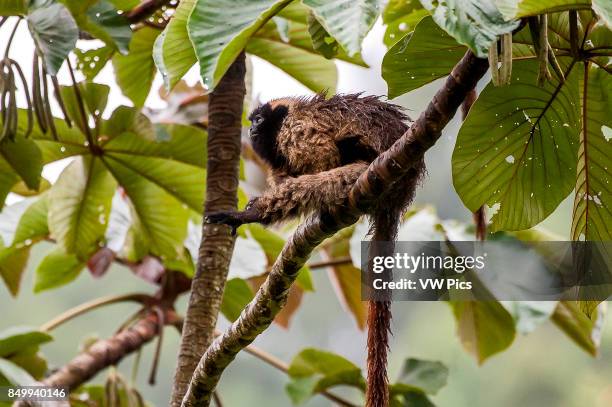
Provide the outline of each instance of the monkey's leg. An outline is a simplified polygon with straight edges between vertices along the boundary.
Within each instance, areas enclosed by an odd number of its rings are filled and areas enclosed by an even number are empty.
[[[303,214],[315,211],[327,211],[340,205],[347,199],[349,191],[360,175],[369,165],[364,162],[359,162],[314,174],[308,174],[297,177],[290,177],[280,184],[265,191],[263,195],[252,200],[243,212],[219,212],[208,215],[205,220],[210,223],[221,223],[229,225],[235,228],[242,224],[256,222],[264,224],[270,224]]]

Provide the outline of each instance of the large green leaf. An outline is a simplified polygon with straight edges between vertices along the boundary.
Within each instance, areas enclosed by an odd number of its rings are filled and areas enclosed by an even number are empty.
[[[75,89],[71,86],[61,86],[60,91],[65,104],[68,115],[84,135],[87,132],[86,127],[90,117],[96,122],[98,122],[107,104],[110,87],[106,85],[90,82],[79,82],[77,85],[82,99],[85,112],[85,122],[82,115],[78,98]],[[58,138],[64,141],[64,136]]]
[[[297,404],[304,402],[313,395],[327,389],[332,386],[341,385],[347,385],[361,389],[365,389],[365,383],[359,367],[341,356],[330,352],[312,348],[308,348],[303,350],[295,356],[290,365],[288,371],[291,381],[287,386],[287,391],[293,402]]]
[[[530,16],[561,11],[571,9],[582,9],[591,7],[591,0],[495,0],[498,10],[508,19]]]
[[[0,275],[10,293],[14,296],[18,294],[23,274],[25,270],[29,256],[29,246],[23,246],[19,248],[13,246],[3,247],[0,244]]]
[[[81,261],[73,254],[68,254],[59,249],[55,249],[45,257],[37,267],[34,282],[34,292],[38,292],[58,287],[66,284],[77,278],[79,274],[85,266],[85,263]]]
[[[127,55],[116,54],[112,59],[117,82],[121,89],[124,95],[128,97],[137,107],[143,106],[151,88],[155,74],[155,67],[152,55],[153,45],[159,33],[156,29],[145,27],[136,32],[132,37],[129,47],[129,51]]]
[[[53,3],[32,10],[27,16],[28,26],[34,40],[37,48],[43,57],[47,71],[50,75],[56,75],[63,62],[75,46],[79,34],[77,25],[71,14],[64,5],[57,3]]]
[[[599,16],[609,29],[612,29],[612,3],[608,0],[592,0],[592,7],[596,14]]]
[[[112,198],[117,184],[98,157],[79,157],[64,170],[56,183],[49,192],[49,227],[51,234],[67,253],[74,253],[80,258],[85,260],[98,249],[103,240],[109,216]]]
[[[605,313],[606,303],[602,303],[589,319],[581,310],[578,303],[574,301],[562,301],[557,304],[556,308],[550,319],[579,346],[591,355],[596,356],[601,342],[601,333],[605,320]]]
[[[22,15],[27,12],[28,0],[3,0],[0,4],[0,16],[11,16]]]
[[[388,86],[388,94],[390,98],[396,97],[447,75],[464,54],[466,48],[458,43],[435,23],[431,17],[425,17],[416,27],[413,33],[405,36],[389,49],[383,60],[382,69],[382,75]]]
[[[378,17],[380,10],[380,0],[303,0],[303,3],[311,8],[328,33],[339,42],[339,43],[347,52],[351,56],[360,52],[362,42],[365,37]]]
[[[252,35],[277,13],[292,0],[232,0],[197,0],[194,8],[188,20],[187,28],[196,52],[200,68],[200,74],[205,85],[210,89],[214,88],[234,60],[245,47]],[[220,20],[224,24],[219,24]]]
[[[581,98],[583,106],[582,128],[579,147],[577,175],[572,228],[572,237],[575,241],[581,238],[588,240],[612,240],[612,188],[609,183],[610,173],[608,167],[611,163],[612,151],[612,104],[610,100],[612,93],[612,79],[608,73],[600,68],[587,66],[582,84]]]
[[[52,337],[47,333],[40,331],[35,328],[24,326],[16,326],[0,331],[0,358],[5,358],[25,349],[51,341]]]
[[[176,9],[172,18],[164,30],[155,41],[153,53],[153,57],[156,65],[161,74],[167,89],[172,89],[178,82],[197,61],[197,58],[188,34],[187,27],[187,21],[196,3],[196,0],[182,0]]]
[[[500,303],[493,301],[450,301],[457,325],[457,333],[465,349],[477,359],[478,363],[482,363],[491,356],[504,350],[512,344],[516,333],[513,318]]]
[[[491,206],[499,203],[499,209],[492,219],[492,230],[519,230],[531,227],[546,218],[569,193],[575,184],[577,148],[580,118],[578,104],[578,79],[575,70],[562,85],[554,79],[543,87],[537,87],[538,65],[536,61],[521,61],[514,64],[511,86],[502,87],[487,86],[473,106],[459,133],[452,159],[453,181],[456,190],[464,203],[473,212],[485,204]]]
[[[443,2],[428,0],[421,0],[423,5],[431,14],[435,22],[444,29],[460,43],[468,46],[480,57],[485,58],[491,45],[499,35],[511,32],[518,26],[519,21],[506,21],[495,5],[495,0],[447,0]]]
[[[15,173],[26,183],[27,187],[33,190],[38,190],[40,183],[40,176],[42,169],[42,162],[41,151],[33,141],[18,135],[14,140],[6,140],[0,144],[0,166],[5,168],[9,167]]]

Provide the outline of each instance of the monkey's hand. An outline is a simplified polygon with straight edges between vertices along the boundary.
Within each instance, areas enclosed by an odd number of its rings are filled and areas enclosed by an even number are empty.
[[[238,227],[246,223],[261,222],[258,209],[257,211],[254,204],[257,199],[253,199],[246,207],[244,211],[221,211],[208,214],[205,218],[205,223],[218,224],[224,224],[232,227],[232,233],[235,234]]]

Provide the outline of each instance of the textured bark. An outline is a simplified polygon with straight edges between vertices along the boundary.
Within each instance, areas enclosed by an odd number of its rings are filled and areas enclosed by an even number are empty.
[[[275,262],[267,280],[239,317],[222,336],[218,337],[201,358],[183,402],[183,406],[208,406],[215,388],[223,371],[235,357],[237,353],[249,344],[268,327],[283,305],[290,287],[296,278],[297,272],[320,242],[342,228],[356,221],[359,215],[375,203],[380,193],[404,176],[413,176],[414,166],[419,164],[426,150],[436,142],[445,126],[454,115],[466,96],[476,85],[488,69],[488,61],[477,57],[469,50],[455,67],[443,86],[436,94],[426,109],[400,139],[388,150],[379,156],[361,176],[352,189],[348,204],[335,213],[312,217],[302,224],[288,240],[283,250]]]
[[[158,332],[158,320],[156,314],[152,314],[140,320],[130,328],[120,332],[108,339],[98,341],[84,352],[78,355],[71,361],[45,379],[42,384],[46,386],[52,386],[67,387],[72,390],[89,380],[102,370],[116,364],[128,354],[140,348],[154,338]]]
[[[191,293],[183,330],[171,402],[172,406],[179,406],[200,358],[212,342],[235,240],[230,227],[216,224],[203,224],[202,234],[196,271],[192,284]],[[212,92],[209,99],[208,154],[206,189],[206,201],[204,207],[204,214],[217,211],[235,210],[237,206],[237,191],[239,180],[239,166],[242,110],[245,93],[245,57],[243,52],[231,66],[218,85]]]

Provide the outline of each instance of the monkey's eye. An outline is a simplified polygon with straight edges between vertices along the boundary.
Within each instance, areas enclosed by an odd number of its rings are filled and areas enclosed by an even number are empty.
[[[263,120],[264,119],[260,116],[256,116],[252,121],[252,124],[255,125],[259,125]]]

